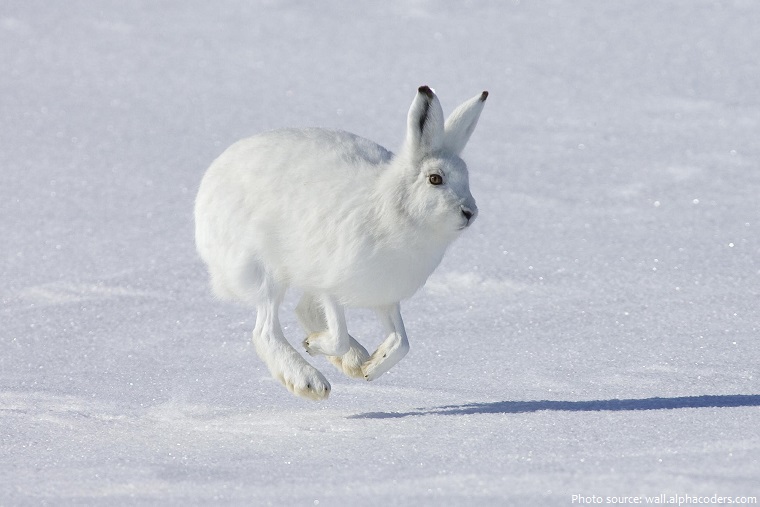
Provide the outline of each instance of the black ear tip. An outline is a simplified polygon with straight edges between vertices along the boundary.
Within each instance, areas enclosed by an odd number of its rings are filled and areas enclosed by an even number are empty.
[[[480,97],[480,101],[483,102],[485,102],[489,94],[489,92],[487,91],[483,91]]]
[[[425,94],[428,98],[432,99],[434,95],[434,94],[433,90],[428,86],[427,85],[423,85],[418,88],[418,92],[421,93]]]

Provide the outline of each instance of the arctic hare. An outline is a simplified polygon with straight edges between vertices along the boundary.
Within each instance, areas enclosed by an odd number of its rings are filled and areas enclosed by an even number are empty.
[[[477,207],[469,189],[467,166],[459,156],[474,129],[488,94],[484,91],[458,107],[445,121],[440,103],[431,87],[420,86],[408,113],[406,140],[397,155],[373,142],[346,132],[314,128],[276,130],[236,142],[213,162],[202,180],[195,204],[196,242],[198,251],[208,268],[215,295],[255,306],[257,312],[253,340],[257,352],[274,376],[296,395],[317,400],[328,398],[330,385],[323,375],[306,361],[286,340],[278,320],[278,309],[289,285],[304,291],[295,313],[307,336],[303,344],[310,355],[324,355],[348,376],[373,380],[389,370],[410,350],[400,311],[400,301],[414,295],[439,264],[448,245],[477,217]],[[373,308],[379,316],[388,336],[371,356],[348,332],[344,311],[344,306]]]

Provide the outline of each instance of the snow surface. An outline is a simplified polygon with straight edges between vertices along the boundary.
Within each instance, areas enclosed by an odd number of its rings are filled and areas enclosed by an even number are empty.
[[[5,0],[0,11],[0,344],[0,505],[124,504],[129,505],[572,505],[572,495],[759,495],[760,489],[759,287],[760,277],[760,3],[751,1],[450,1],[326,2]],[[373,384],[345,379],[322,358],[311,359],[333,383],[331,398],[322,404],[295,398],[270,377],[249,343],[254,318],[250,310],[213,301],[193,243],[192,203],[200,178],[214,157],[240,137],[275,127],[313,125],[346,129],[396,149],[403,138],[406,112],[419,84],[434,85],[447,111],[485,88],[491,95],[465,155],[481,213],[476,223],[453,247],[426,287],[402,307],[413,350],[398,366]],[[349,312],[349,328],[370,348],[383,338],[370,312]],[[291,296],[281,314],[291,341],[300,342]]]

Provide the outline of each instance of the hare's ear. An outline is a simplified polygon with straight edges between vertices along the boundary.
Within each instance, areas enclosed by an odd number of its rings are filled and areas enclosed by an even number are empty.
[[[421,86],[409,110],[405,148],[412,154],[419,156],[425,156],[440,150],[443,144],[444,128],[443,112],[439,101],[433,90],[427,86]]]
[[[443,148],[447,151],[459,155],[466,145],[477,123],[485,102],[488,96],[488,91],[483,91],[482,93],[465,102],[452,112],[445,122]]]

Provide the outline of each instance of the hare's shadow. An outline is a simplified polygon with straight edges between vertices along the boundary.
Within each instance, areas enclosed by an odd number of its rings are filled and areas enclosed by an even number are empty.
[[[689,408],[710,408],[755,407],[760,406],[760,395],[703,395],[695,396],[662,398],[658,397],[641,399],[617,399],[582,401],[508,401],[481,403],[473,403],[426,408],[421,408],[405,412],[371,412],[349,416],[352,419],[371,419],[400,418],[414,416],[483,414],[513,414],[546,411],[585,412],[622,411],[667,410]]]

